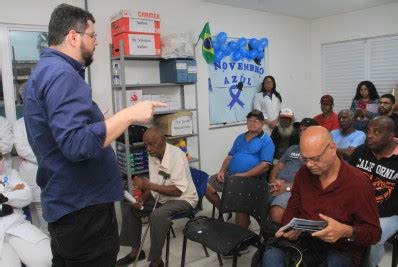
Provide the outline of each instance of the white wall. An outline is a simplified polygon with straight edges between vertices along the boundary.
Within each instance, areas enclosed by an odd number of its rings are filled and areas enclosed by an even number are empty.
[[[308,98],[310,80],[309,69],[309,58],[310,22],[295,18],[201,2],[197,0],[180,1],[176,0],[161,1],[157,0],[135,1],[120,0],[99,4],[97,0],[89,0],[89,9],[96,19],[95,29],[98,34],[100,44],[96,49],[95,60],[92,66],[92,82],[94,97],[102,108],[111,107],[109,52],[108,44],[111,40],[109,19],[110,15],[123,8],[136,9],[159,12],[161,16],[161,34],[165,35],[177,32],[189,32],[195,42],[205,22],[209,20],[212,33],[215,34],[224,30],[228,35],[236,37],[254,37],[258,38],[265,37],[269,38],[269,66],[270,72],[276,79],[278,89],[282,94],[284,101],[283,106],[290,107],[297,111],[299,117],[309,114],[305,106],[294,100],[304,97]],[[234,139],[237,135],[246,129],[244,126],[213,130],[209,130],[209,115],[207,83],[208,73],[206,64],[201,55],[199,47],[196,52],[198,63],[198,81],[200,129],[202,168],[210,173],[217,172]]]
[[[398,33],[398,3],[393,3],[387,5],[366,9],[360,11],[318,19],[311,21],[311,86],[312,90],[311,97],[308,102],[312,104],[311,109],[313,113],[320,113],[319,100],[322,94],[322,62],[321,45],[325,43],[344,41],[370,37],[380,36]],[[353,88],[353,92],[352,96],[354,96],[356,88]]]
[[[108,45],[111,40],[109,19],[112,14],[123,8],[153,11],[161,13],[161,31],[162,35],[178,32],[189,32],[195,41],[206,21],[210,21],[210,25],[213,35],[224,30],[229,36],[240,37],[267,37],[269,41],[268,53],[269,57],[269,73],[276,78],[277,88],[282,94],[284,101],[283,106],[293,108],[299,119],[310,114],[309,109],[299,101],[310,97],[310,22],[302,19],[207,3],[196,0],[188,0],[184,1],[174,0],[163,1],[159,0],[120,0],[108,1],[88,0],[88,7],[96,19],[95,29],[98,34],[98,40],[99,44],[96,49],[94,62],[91,66],[93,95],[95,100],[103,110],[111,107],[109,51]],[[244,126],[213,130],[209,130],[209,114],[207,86],[208,73],[206,64],[201,55],[199,47],[196,52],[198,56],[198,79],[199,107],[202,168],[210,173],[216,172],[236,136],[245,130]],[[77,6],[84,7],[84,0],[57,1],[45,0],[30,1],[24,0],[4,1],[0,2],[0,23],[11,23],[41,25],[48,25],[50,15],[55,6],[63,1]]]

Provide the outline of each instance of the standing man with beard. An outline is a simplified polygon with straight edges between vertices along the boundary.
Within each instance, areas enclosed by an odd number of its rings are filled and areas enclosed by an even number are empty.
[[[375,189],[376,199],[378,205],[382,235],[380,241],[375,245],[371,247],[370,257],[369,262],[371,267],[379,265],[384,253],[384,245],[387,240],[398,231],[398,189],[397,185],[398,181],[398,145],[393,141],[394,135],[394,123],[391,118],[384,116],[380,116],[373,119],[368,123],[367,130],[367,136],[366,143],[358,147],[354,152],[350,160],[350,164],[364,172],[372,182]]]
[[[380,100],[378,104],[379,115],[386,116],[390,117],[393,121],[395,125],[395,129],[394,132],[395,136],[395,140],[398,144],[398,114],[394,112],[395,102],[395,97],[391,94],[385,94],[380,97]]]
[[[40,60],[32,73],[25,89],[24,116],[29,142],[38,161],[37,182],[42,191],[41,196],[44,218],[47,222],[51,238],[51,246],[53,257],[53,266],[114,266],[119,248],[118,232],[114,206],[114,202],[121,200],[123,196],[122,183],[114,152],[110,145],[132,123],[146,122],[152,117],[155,106],[165,105],[158,102],[142,102],[121,111],[106,120],[97,105],[92,99],[92,91],[84,79],[84,70],[93,62],[93,55],[97,42],[94,26],[95,20],[91,13],[73,6],[61,4],[52,13],[49,25],[49,47],[42,50]]]

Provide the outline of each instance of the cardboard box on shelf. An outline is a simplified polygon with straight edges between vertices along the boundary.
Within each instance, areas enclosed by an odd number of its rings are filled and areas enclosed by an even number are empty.
[[[159,62],[160,80],[161,83],[186,83],[188,78],[187,65],[187,63],[185,59],[171,59],[167,60],[162,60]]]
[[[160,34],[160,14],[152,12],[142,11],[131,11],[124,9],[114,14],[111,18],[111,35],[114,36],[123,33],[143,33]]]
[[[164,135],[173,136],[191,134],[193,133],[192,112],[188,111],[181,111],[172,114],[157,116],[155,120],[156,125],[157,125]]]
[[[119,45],[120,40],[123,40],[124,55],[130,55],[153,56],[161,56],[161,51],[160,34],[146,34],[126,33],[122,33],[112,37],[112,56],[120,56],[120,43]]]
[[[196,60],[192,59],[188,59],[186,60],[187,64],[187,82],[190,83],[196,83],[197,81],[197,69]]]

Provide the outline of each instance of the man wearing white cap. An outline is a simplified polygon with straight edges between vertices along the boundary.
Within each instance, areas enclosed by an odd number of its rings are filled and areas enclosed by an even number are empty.
[[[275,150],[274,159],[279,159],[285,152],[287,148],[293,145],[297,145],[299,142],[299,133],[298,129],[294,127],[293,122],[294,124],[294,115],[293,111],[289,108],[285,108],[281,110],[278,119],[279,123],[277,127],[273,130],[271,134],[271,138],[275,146]]]

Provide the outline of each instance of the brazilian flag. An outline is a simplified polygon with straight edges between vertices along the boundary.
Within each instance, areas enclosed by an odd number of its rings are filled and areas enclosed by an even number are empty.
[[[210,23],[206,22],[200,35],[199,34],[199,38],[203,40],[202,49],[202,53],[204,58],[208,64],[210,64],[214,62],[215,58],[214,50],[212,41],[210,29],[209,24]]]

